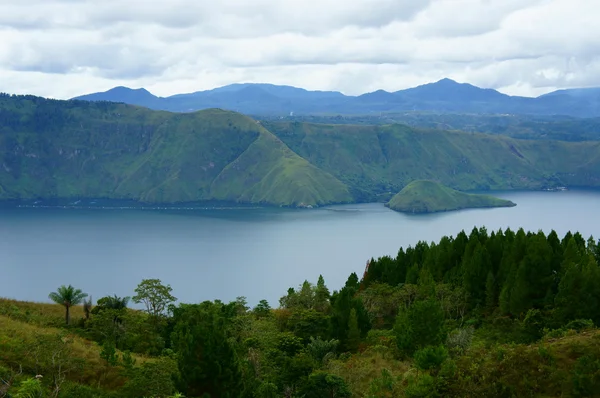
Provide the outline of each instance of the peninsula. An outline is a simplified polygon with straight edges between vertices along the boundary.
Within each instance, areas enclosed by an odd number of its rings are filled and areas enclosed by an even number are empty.
[[[409,184],[391,199],[386,206],[395,211],[410,213],[431,213],[464,209],[475,208],[510,207],[516,206],[516,204],[508,200],[501,199],[486,195],[464,193],[450,188],[436,182],[427,180],[417,180]]]

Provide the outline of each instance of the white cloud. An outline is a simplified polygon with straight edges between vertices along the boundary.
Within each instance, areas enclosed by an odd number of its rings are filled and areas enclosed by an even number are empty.
[[[559,88],[582,86],[600,86],[600,24],[600,3],[586,0],[356,0],[349,2],[338,0],[183,0],[157,1],[121,0],[23,0],[0,5],[0,91],[67,98],[84,93],[108,89],[117,85],[147,88],[159,96],[205,89],[236,82],[265,82],[294,85],[312,89],[330,89],[356,94],[382,89],[393,91],[446,77],[519,95],[535,95]]]

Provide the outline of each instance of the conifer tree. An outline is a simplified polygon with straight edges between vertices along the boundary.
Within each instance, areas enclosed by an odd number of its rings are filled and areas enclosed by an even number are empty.
[[[314,296],[314,306],[316,310],[323,312],[327,311],[330,305],[329,301],[330,297],[330,293],[325,283],[323,276],[319,274],[319,277],[316,288]]]
[[[360,331],[358,325],[358,320],[356,310],[352,307],[350,314],[348,324],[348,330],[347,345],[349,350],[353,351],[357,351],[360,341]]]
[[[422,297],[431,298],[435,298],[436,291],[436,287],[435,282],[431,273],[427,268],[422,268],[419,274],[418,284],[419,288],[419,292]]]
[[[444,312],[438,300],[419,301],[399,313],[394,328],[398,348],[406,354],[411,355],[415,351],[430,345],[438,345],[445,341],[446,335],[444,328]]]
[[[488,310],[492,311],[496,306],[497,299],[496,286],[496,282],[494,277],[491,271],[489,271],[486,280],[486,291],[485,303]]]

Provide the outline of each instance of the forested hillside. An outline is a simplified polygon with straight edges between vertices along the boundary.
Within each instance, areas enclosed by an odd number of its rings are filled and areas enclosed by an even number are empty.
[[[3,96],[0,100],[0,198],[100,198],[133,199],[145,202],[187,202],[207,200],[260,203],[275,205],[315,205],[350,201],[351,197],[345,185],[300,157],[254,120],[240,114],[218,110],[210,110],[188,114],[174,114],[119,104],[78,101],[56,101],[35,97]]]
[[[580,142],[574,143],[540,140],[520,140],[483,134],[417,129],[402,125],[364,126],[334,125],[280,122],[268,122],[263,125],[275,134],[295,152],[318,167],[331,173],[350,187],[357,200],[388,199],[413,180],[433,180],[456,190],[493,190],[536,189],[561,186],[598,187],[600,183],[600,142]]]
[[[362,278],[352,273],[344,286],[332,293],[321,276],[314,285],[307,281],[283,295],[275,309],[263,300],[251,309],[242,296],[233,302],[176,303],[176,292],[158,279],[143,280],[133,292],[131,300],[144,306],[144,311],[127,309],[130,297],[106,296],[94,303],[79,289],[64,286],[49,295],[56,305],[0,300],[0,396],[71,397],[168,397],[172,396],[199,397],[517,397],[530,396],[557,397],[593,397],[600,391],[600,333],[596,328],[600,320],[600,242],[570,233],[561,238],[555,233],[502,230],[490,232],[482,228],[446,237],[435,243],[422,242],[400,249],[397,256],[372,259]]]
[[[170,113],[108,102],[58,101],[29,96],[5,96],[0,96],[0,199],[83,198],[129,199],[157,203],[193,202],[210,200],[292,206],[313,206],[354,201],[386,201],[413,180],[430,179],[457,190],[495,190],[536,189],[560,186],[575,187],[600,187],[600,142],[571,142],[519,140],[483,134],[417,129],[402,125],[361,126],[279,122],[258,122],[241,114],[214,109],[191,113]]]

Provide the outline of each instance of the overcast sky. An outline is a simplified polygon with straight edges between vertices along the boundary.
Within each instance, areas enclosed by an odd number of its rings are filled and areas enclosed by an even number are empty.
[[[600,86],[600,0],[210,0],[0,0],[0,91],[65,98],[122,85],[134,88],[143,87],[160,96],[203,90],[237,82],[262,82],[293,85],[309,89],[336,90],[352,95],[382,89],[394,91],[447,77],[512,94],[534,96],[559,88]]]

